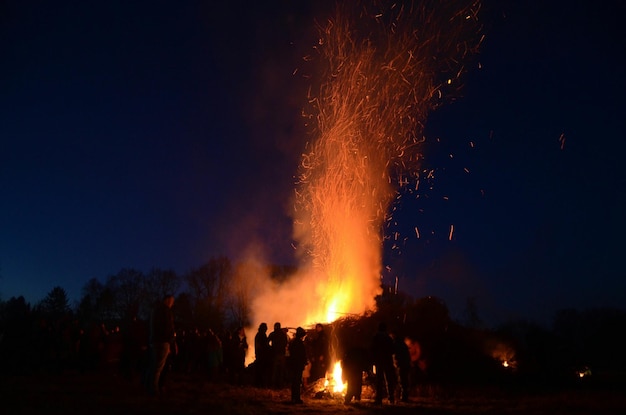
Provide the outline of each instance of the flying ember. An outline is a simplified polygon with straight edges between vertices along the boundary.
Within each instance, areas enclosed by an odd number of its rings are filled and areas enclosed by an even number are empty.
[[[295,234],[314,270],[320,275],[319,295],[326,320],[333,320],[345,314],[362,313],[374,307],[374,298],[380,291],[383,227],[388,210],[400,187],[408,183],[406,176],[418,181],[422,139],[421,130],[428,112],[441,103],[438,95],[457,83],[463,68],[458,62],[470,51],[469,36],[477,30],[478,2],[468,2],[460,9],[453,8],[460,2],[436,1],[403,4],[382,2],[360,7],[351,2],[342,2],[327,25],[321,28],[316,60],[323,71],[320,83],[309,96],[311,121],[315,135],[302,159],[296,195]]]
[[[255,321],[282,321],[293,327],[333,321],[347,314],[362,314],[375,308],[375,296],[381,292],[382,254],[385,227],[391,206],[404,186],[418,187],[423,138],[422,131],[428,113],[454,95],[460,86],[459,77],[464,73],[463,58],[475,52],[479,44],[478,1],[429,0],[410,2],[369,1],[339,1],[330,17],[319,29],[319,40],[312,54],[304,60],[311,69],[308,105],[304,113],[311,135],[302,156],[296,185],[293,218],[300,273],[287,283],[271,286],[255,298],[253,305]]]

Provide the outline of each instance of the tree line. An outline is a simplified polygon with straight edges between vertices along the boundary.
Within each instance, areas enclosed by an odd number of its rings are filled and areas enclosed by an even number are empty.
[[[508,321],[495,328],[486,328],[481,323],[477,305],[470,300],[467,307],[467,321],[461,322],[452,319],[444,300],[434,297],[415,298],[408,294],[383,286],[381,295],[376,298],[376,311],[363,316],[348,316],[329,325],[339,352],[354,343],[367,344],[379,321],[384,321],[396,332],[411,339],[415,347],[414,364],[417,373],[423,373],[429,381],[454,382],[500,382],[510,376],[527,380],[527,384],[577,382],[592,372],[595,379],[616,377],[626,384],[626,340],[621,333],[626,326],[626,310],[611,308],[596,308],[583,310],[565,309],[557,312],[550,328],[530,321]],[[295,267],[249,263],[233,263],[228,257],[213,257],[205,264],[180,276],[172,270],[152,269],[146,273],[133,269],[125,268],[103,280],[91,279],[83,286],[81,299],[71,306],[65,290],[56,286],[39,302],[32,306],[21,296],[0,301],[0,355],[4,360],[0,372],[10,366],[19,371],[26,365],[33,367],[38,366],[32,357],[41,355],[41,344],[53,345],[44,352],[58,356],[47,360],[60,360],[64,352],[61,345],[76,343],[62,340],[63,336],[72,337],[71,330],[79,330],[85,334],[104,325],[112,330],[127,327],[130,321],[147,322],[154,304],[167,294],[176,293],[176,301],[174,311],[177,330],[226,333],[240,326],[255,330],[250,324],[252,291],[244,283],[261,275],[268,275],[277,282],[285,281],[297,273]]]
[[[89,279],[82,288],[80,299],[72,305],[64,288],[56,286],[41,300],[32,306],[21,296],[11,298],[5,301],[0,301],[0,319],[5,320],[15,313],[32,313],[54,319],[70,314],[84,324],[94,321],[115,324],[130,318],[147,320],[155,303],[161,300],[166,294],[175,294],[177,320],[185,326],[203,329],[218,329],[249,325],[250,315],[249,301],[252,294],[244,282],[261,274],[266,275],[277,281],[285,280],[296,271],[294,267],[278,265],[263,265],[246,262],[235,264],[226,256],[212,257],[208,262],[181,275],[170,269],[153,268],[146,273],[133,268],[124,268],[115,274],[109,275],[102,281],[96,278]]]

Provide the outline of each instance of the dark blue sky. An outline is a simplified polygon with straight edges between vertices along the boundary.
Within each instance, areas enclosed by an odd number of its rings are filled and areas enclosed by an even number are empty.
[[[263,240],[269,259],[279,263],[291,261],[291,224],[287,212],[305,132],[299,112],[305,101],[306,82],[292,74],[315,41],[314,16],[324,6],[310,1],[267,1],[255,6],[215,5],[210,2],[105,2],[97,6],[88,2],[3,2],[0,11],[0,279],[0,299],[22,294],[33,303],[59,284],[76,300],[88,278],[104,278],[127,266],[147,271],[152,267],[171,268],[182,273],[221,253],[234,257],[247,239]],[[432,189],[423,187],[419,198],[406,197],[395,218],[406,242],[386,255],[386,263],[400,279],[400,286],[416,296],[435,295],[444,299],[458,316],[467,298],[472,296],[488,321],[516,317],[545,318],[561,307],[622,306],[626,300],[626,281],[621,252],[626,228],[626,172],[620,167],[626,145],[624,113],[626,34],[622,22],[626,9],[619,1],[491,1],[486,1],[483,18],[486,34],[481,53],[466,77],[461,99],[432,113],[427,124],[424,168],[435,170]],[[447,240],[451,223],[455,227],[452,241]]]

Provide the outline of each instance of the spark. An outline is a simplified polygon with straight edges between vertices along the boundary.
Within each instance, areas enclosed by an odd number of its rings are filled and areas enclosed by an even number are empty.
[[[310,139],[303,151],[297,173],[294,208],[294,237],[305,284],[312,297],[298,305],[307,310],[289,309],[296,325],[331,319],[338,315],[362,313],[373,309],[381,287],[383,242],[390,244],[395,252],[401,253],[401,234],[384,234],[381,229],[395,222],[388,218],[396,211],[400,193],[415,184],[415,190],[419,189],[419,177],[425,178],[429,186],[435,175],[435,169],[422,170],[421,165],[424,139],[423,128],[429,112],[453,99],[462,84],[459,77],[464,73],[466,57],[476,52],[481,27],[476,15],[481,6],[478,0],[425,0],[396,7],[393,0],[338,1],[331,16],[320,25],[317,43],[297,71],[309,84],[302,116],[310,134]],[[267,297],[255,302],[255,314],[264,319],[271,318],[260,313],[285,302],[276,298],[276,290],[267,290]]]

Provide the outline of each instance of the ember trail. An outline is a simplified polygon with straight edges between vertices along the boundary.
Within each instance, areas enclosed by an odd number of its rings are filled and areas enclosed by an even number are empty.
[[[319,85],[311,90],[309,120],[315,137],[308,145],[302,160],[296,194],[296,237],[306,252],[303,259],[309,262],[319,284],[317,290],[322,308],[314,318],[318,321],[332,321],[345,314],[359,314],[372,309],[380,287],[383,228],[389,208],[402,186],[419,183],[422,130],[428,112],[457,90],[465,56],[477,48],[468,41],[476,39],[478,3],[442,1],[400,3],[376,2],[367,6],[359,6],[352,2],[342,2],[337,7],[333,18],[320,28],[320,40],[312,60],[322,72]]]
[[[332,322],[345,315],[360,315],[375,309],[375,296],[380,293],[384,231],[390,207],[399,196],[403,187],[419,184],[423,126],[428,112],[454,97],[459,88],[465,58],[475,52],[480,42],[477,1],[433,1],[407,2],[338,2],[330,18],[319,26],[319,40],[297,73],[306,73],[311,83],[304,115],[311,134],[301,161],[295,190],[294,231],[301,272],[292,281],[280,287],[273,286],[255,299],[253,307],[256,323],[264,321],[283,321],[289,326],[310,326],[318,322]]]

